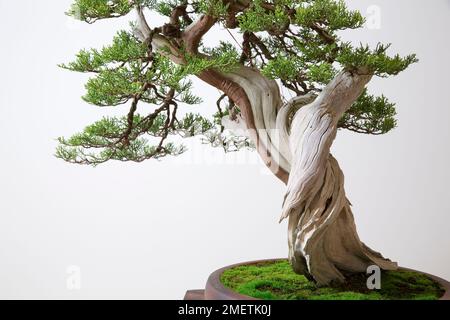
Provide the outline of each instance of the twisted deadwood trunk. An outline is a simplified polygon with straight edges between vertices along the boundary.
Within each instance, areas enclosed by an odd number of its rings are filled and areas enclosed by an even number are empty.
[[[396,263],[389,261],[363,244],[358,236],[349,202],[345,195],[343,174],[337,162],[330,153],[330,148],[336,136],[338,121],[360,95],[372,76],[362,69],[355,73],[343,71],[336,76],[317,97],[310,95],[295,98],[283,105],[277,83],[264,77],[260,72],[251,68],[241,66],[235,70],[226,74],[213,70],[204,71],[198,77],[228,95],[241,109],[243,117],[238,119],[249,131],[249,135],[255,143],[258,151],[264,162],[280,180],[287,184],[287,190],[282,209],[281,220],[288,218],[289,259],[295,271],[313,278],[319,285],[326,285],[333,281],[344,281],[346,273],[365,272],[369,265],[376,265],[386,270],[397,269]],[[214,23],[213,18],[202,18],[187,31],[184,38],[189,52],[196,55],[199,40]],[[165,48],[162,52],[167,55],[176,63],[185,63],[175,48],[169,41],[155,34],[152,38],[152,44],[156,49]],[[150,30],[141,11],[139,11],[140,30],[143,40],[149,38]],[[231,123],[231,119],[224,119],[224,123]]]
[[[342,71],[317,97],[311,96],[297,97],[282,107],[277,84],[263,77],[258,71],[243,67],[237,71],[225,76],[243,88],[249,98],[256,128],[260,138],[259,143],[266,146],[282,170],[289,172],[287,183],[287,192],[284,200],[281,219],[289,218],[288,227],[289,258],[295,272],[312,277],[318,284],[325,285],[333,281],[344,281],[346,273],[365,272],[369,265],[377,265],[386,271],[398,268],[396,264],[384,258],[378,253],[370,249],[361,242],[358,236],[349,202],[345,195],[343,174],[336,160],[330,153],[330,148],[336,136],[338,121],[363,91],[365,86],[371,79],[371,75],[364,75],[364,70],[360,70],[359,74]]]

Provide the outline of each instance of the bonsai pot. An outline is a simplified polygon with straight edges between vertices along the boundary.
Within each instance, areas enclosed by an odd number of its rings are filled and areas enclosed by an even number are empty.
[[[226,287],[222,283],[221,278],[225,271],[238,267],[269,263],[285,260],[286,259],[270,259],[268,260],[261,260],[241,263],[228,266],[215,271],[209,277],[206,284],[205,289],[199,290],[191,290],[187,291],[184,300],[262,300],[256,298],[240,294]],[[438,300],[450,300],[450,282],[447,281],[439,277],[411,269],[405,268],[399,268],[400,271],[410,271],[427,276],[429,278],[439,284],[444,291],[443,295]]]

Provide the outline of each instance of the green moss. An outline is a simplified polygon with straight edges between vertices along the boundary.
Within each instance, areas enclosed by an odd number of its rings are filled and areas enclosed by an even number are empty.
[[[382,272],[381,279],[381,290],[369,290],[366,285],[367,276],[363,274],[358,274],[348,277],[346,283],[327,287],[319,287],[304,276],[295,274],[287,260],[275,261],[237,267],[225,271],[221,277],[222,284],[238,293],[256,298],[267,300],[405,300],[438,300],[444,292],[440,285],[423,274],[407,271],[390,271]]]

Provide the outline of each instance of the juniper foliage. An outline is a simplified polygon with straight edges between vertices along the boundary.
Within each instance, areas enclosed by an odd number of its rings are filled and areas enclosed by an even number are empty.
[[[418,60],[415,56],[389,55],[390,45],[380,44],[373,49],[363,44],[355,46],[341,39],[339,31],[362,28],[365,21],[360,12],[349,10],[343,0],[295,0],[250,1],[204,0],[196,1],[174,0],[165,1],[147,0],[75,0],[66,14],[91,24],[99,20],[124,17],[138,6],[167,17],[169,22],[154,29],[175,42],[186,28],[202,14],[214,16],[219,24],[229,31],[235,29],[239,35],[239,40],[222,42],[217,47],[209,48],[202,44],[198,50],[209,57],[184,55],[185,65],[176,65],[161,52],[154,51],[149,41],[140,41],[131,30],[120,30],[110,44],[99,49],[80,50],[74,61],[59,66],[72,71],[93,74],[86,84],[86,94],[82,97],[87,103],[100,107],[113,107],[129,104],[129,112],[121,117],[105,117],[69,138],[60,138],[56,156],[72,163],[96,165],[111,160],[140,162],[152,158],[160,158],[170,155],[177,155],[185,151],[185,147],[170,140],[172,136],[190,137],[201,135],[204,141],[213,145],[223,147],[226,152],[252,147],[248,139],[227,134],[221,125],[220,118],[230,114],[237,116],[241,110],[223,95],[217,102],[218,111],[212,119],[193,113],[179,117],[180,106],[198,104],[203,101],[193,93],[191,77],[209,69],[215,69],[227,73],[240,63],[257,68],[268,78],[277,80],[294,95],[298,96],[320,92],[338,72],[344,69],[351,71],[361,67],[380,77],[396,75]],[[384,134],[396,127],[396,106],[384,96],[373,96],[366,90],[339,122],[340,128],[366,134]],[[147,104],[152,111],[144,115],[137,113],[140,104]],[[176,10],[183,13],[173,17]]]

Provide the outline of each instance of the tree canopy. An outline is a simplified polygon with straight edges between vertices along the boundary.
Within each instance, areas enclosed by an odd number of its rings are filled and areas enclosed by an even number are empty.
[[[334,0],[297,0],[249,1],[203,0],[199,1],[109,0],[76,0],[66,14],[90,24],[105,19],[120,18],[137,9],[167,17],[167,24],[152,27],[149,38],[145,39],[133,23],[128,30],[120,30],[110,44],[99,49],[81,50],[73,62],[62,64],[61,68],[93,75],[86,84],[86,93],[83,98],[87,103],[102,107],[112,107],[129,104],[129,112],[122,117],[106,117],[86,127],[84,131],[69,138],[60,138],[56,156],[72,163],[96,165],[111,160],[139,162],[148,159],[181,154],[186,147],[174,143],[170,138],[175,135],[186,137],[202,135],[204,141],[231,151],[251,146],[250,140],[225,132],[220,119],[226,115],[237,117],[241,111],[233,97],[221,96],[217,102],[217,113],[210,119],[196,113],[187,113],[183,117],[178,116],[180,106],[202,103],[201,98],[193,94],[191,77],[208,70],[217,70],[225,74],[240,64],[256,68],[266,77],[277,81],[294,96],[317,94],[342,70],[352,71],[364,67],[367,72],[382,77],[396,75],[418,60],[414,54],[405,57],[388,55],[389,44],[380,44],[373,48],[363,44],[356,46],[341,39],[340,30],[362,28],[365,21],[361,13],[348,9],[344,1]],[[396,126],[396,106],[385,97],[372,95],[366,90],[345,114],[339,124],[340,128],[367,134],[385,134]],[[197,20],[207,16],[212,25],[220,25],[231,41],[222,41],[217,47],[207,47],[200,39],[193,52],[183,36],[194,28]],[[168,55],[165,48],[157,50],[152,45],[152,37],[162,37],[176,49],[182,63],[176,63]],[[138,104],[148,104],[149,113],[142,115],[138,113]]]

